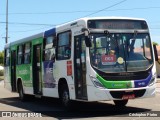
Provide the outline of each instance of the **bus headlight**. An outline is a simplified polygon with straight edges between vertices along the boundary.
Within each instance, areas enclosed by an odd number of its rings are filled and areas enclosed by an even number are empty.
[[[104,88],[104,87],[100,81],[98,80],[96,80],[98,79],[92,76],[90,76],[91,80],[93,83],[95,87],[100,88]]]
[[[151,79],[148,85],[151,86],[155,83],[156,74],[154,74]]]

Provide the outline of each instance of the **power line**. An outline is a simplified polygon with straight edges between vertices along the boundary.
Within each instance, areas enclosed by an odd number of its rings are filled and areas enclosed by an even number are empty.
[[[119,2],[107,7],[100,10],[94,12],[90,14],[83,16],[85,17],[98,13],[110,8],[111,8],[120,4],[128,0],[123,0]],[[9,22],[8,24],[16,24],[29,25],[37,25],[50,26],[57,26],[55,25],[46,24],[42,24],[28,23],[19,23]],[[0,22],[1,23],[2,23],[6,24],[6,22]],[[66,22],[65,21],[65,23],[66,23]]]
[[[8,24],[14,24],[18,25],[16,24],[23,25],[31,25],[44,26],[55,26],[57,25],[49,24],[43,24],[31,23],[24,23],[12,22],[8,22]],[[2,24],[6,24],[6,22],[0,22]]]
[[[84,13],[89,12],[94,12],[90,14],[95,14],[102,11],[106,11],[105,10],[118,5],[119,4],[123,3],[124,2],[128,0],[124,0],[122,1],[121,1],[117,3],[112,5],[100,10],[96,11],[91,10],[89,11],[90,10],[86,11],[88,10],[84,11],[79,11],[81,10],[73,11],[64,11],[50,12],[45,12],[31,13],[7,13],[10,15],[28,15],[26,14],[30,15],[30,14],[32,15],[35,14],[33,15],[38,14],[65,14],[70,13],[68,14],[73,13],[82,13],[86,12]],[[3,14],[1,13],[0,15],[5,15],[7,14]],[[107,11],[111,11],[113,10],[109,10]]]
[[[160,9],[160,7],[143,7],[145,8],[141,7],[143,8],[134,8],[122,9],[109,10],[106,11],[121,11],[134,10],[142,10],[155,9]]]
[[[106,10],[113,7],[123,3],[124,2],[128,1],[127,0],[123,0],[119,2],[114,4],[107,7],[94,12],[84,16],[85,17],[92,16],[90,15],[97,14],[98,13]]]
[[[96,10],[80,11],[81,10],[77,11],[64,11],[50,12],[46,12],[32,13],[9,13],[9,15],[28,15],[26,14],[31,15],[35,15],[38,14],[36,15],[43,14],[70,14],[74,13],[72,14],[77,13],[81,13],[92,12],[96,12]],[[160,7],[141,7],[137,8],[133,8],[123,9],[119,9],[105,10],[102,11],[109,11],[107,12],[112,11],[120,11],[135,10],[141,10],[156,9],[160,9]],[[5,14],[0,14],[1,15],[7,15]]]
[[[128,0],[123,0],[119,2],[114,4],[107,7],[94,12],[89,14],[82,17],[79,18],[87,17],[92,15],[106,10],[113,7],[118,5]],[[63,23],[57,25],[59,25],[64,24],[68,22],[73,21],[71,20],[69,21],[67,21]],[[77,17],[77,19],[78,19],[78,18]]]
[[[33,15],[38,14],[65,14],[69,13],[67,14],[74,13],[79,13],[83,12],[81,13],[86,12],[95,12],[93,11],[59,11],[55,12],[47,12],[33,13],[9,13],[9,15],[22,15],[20,14],[25,15],[29,14],[30,16],[30,14],[32,15],[35,14]],[[4,14],[0,14],[1,15],[6,15]]]

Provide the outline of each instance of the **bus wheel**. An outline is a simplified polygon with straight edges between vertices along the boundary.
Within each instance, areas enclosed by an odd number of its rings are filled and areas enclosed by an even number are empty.
[[[64,83],[61,87],[61,94],[60,98],[62,103],[65,108],[69,108],[71,103],[70,99],[69,94],[68,86],[65,84]]]
[[[25,101],[26,99],[26,95],[24,93],[22,84],[21,81],[18,85],[18,87],[19,97],[21,101]]]
[[[128,100],[114,100],[114,104],[119,107],[124,107],[128,102]]]

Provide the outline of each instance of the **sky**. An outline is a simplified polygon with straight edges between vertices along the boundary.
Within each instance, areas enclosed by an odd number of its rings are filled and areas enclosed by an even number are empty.
[[[12,42],[21,39],[44,31],[52,28],[56,25],[58,25],[84,17],[94,17],[107,16],[130,17],[141,18],[145,19],[148,23],[150,31],[150,33],[152,41],[156,42],[160,45],[160,17],[159,13],[160,9],[160,0],[78,0],[80,1],[74,0],[57,0],[59,1],[53,0],[8,0],[8,34],[9,38],[8,37],[8,42]],[[6,2],[7,0],[0,0],[0,51],[4,50],[6,31]]]

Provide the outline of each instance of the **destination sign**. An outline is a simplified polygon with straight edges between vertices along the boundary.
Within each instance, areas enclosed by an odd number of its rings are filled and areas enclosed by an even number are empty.
[[[148,27],[145,21],[135,20],[89,20],[88,22],[88,26],[89,28],[100,29],[148,29]]]

